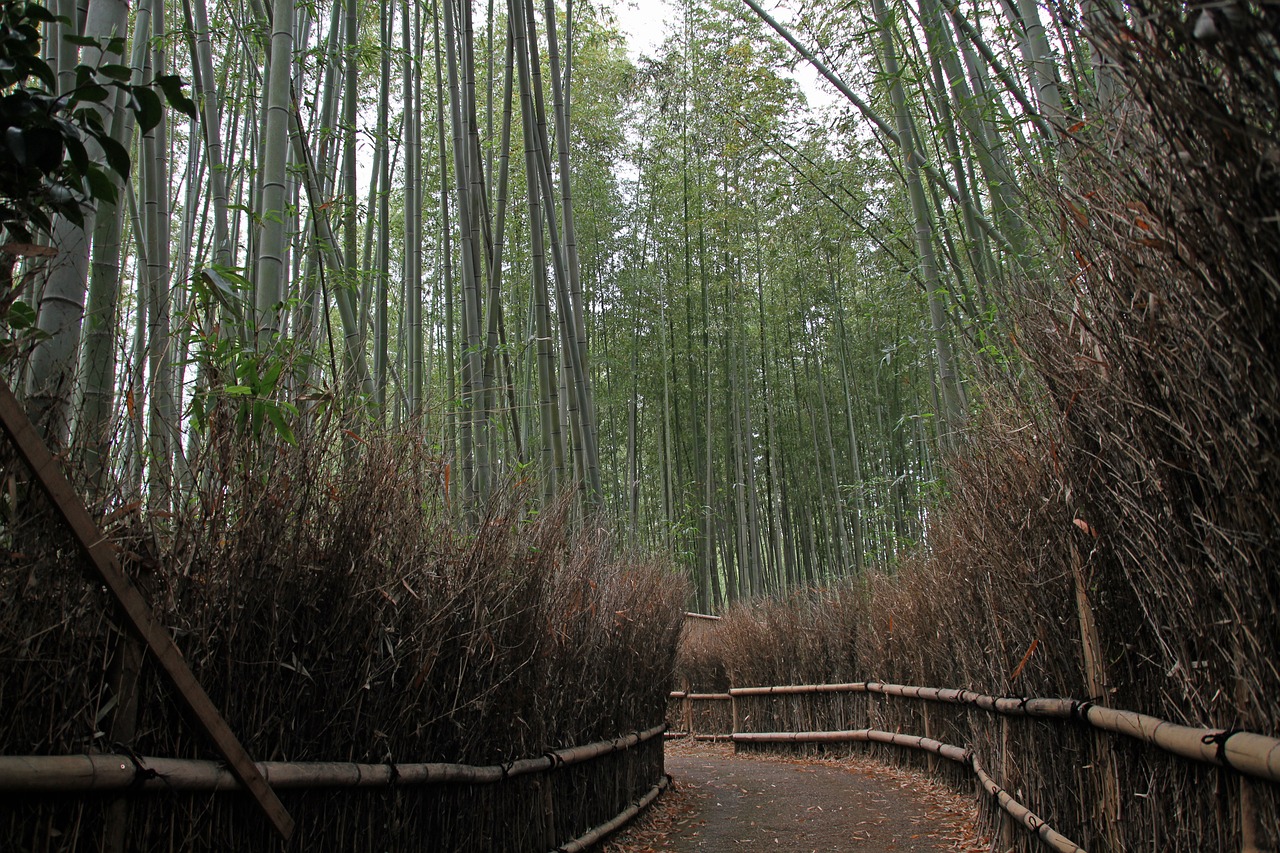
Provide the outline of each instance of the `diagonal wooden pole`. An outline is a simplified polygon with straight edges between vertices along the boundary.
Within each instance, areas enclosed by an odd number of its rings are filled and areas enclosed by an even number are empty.
[[[6,382],[0,377],[0,422],[19,452],[25,459],[61,517],[65,521],[104,583],[116,599],[129,622],[151,651],[185,703],[213,742],[234,776],[253,796],[281,836],[287,840],[293,835],[294,821],[196,679],[167,631],[122,569],[111,545],[92,519],[85,506],[45,445]]]

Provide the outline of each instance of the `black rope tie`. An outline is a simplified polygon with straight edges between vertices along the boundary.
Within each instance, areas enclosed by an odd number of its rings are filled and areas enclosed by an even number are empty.
[[[1221,765],[1228,768],[1232,767],[1226,752],[1226,746],[1229,739],[1241,731],[1233,728],[1217,732],[1204,735],[1201,740],[1204,745],[1216,745],[1216,758]]]
[[[554,770],[564,765],[564,759],[558,752],[551,750],[544,753],[544,757],[548,759],[549,763],[548,770]]]
[[[116,743],[116,747],[122,750],[134,766],[134,777],[129,787],[133,789],[141,789],[146,781],[162,778],[156,770],[145,766],[141,758],[128,746]]]
[[[1071,708],[1071,718],[1088,724],[1088,711],[1095,703],[1091,700],[1084,700],[1082,701],[1073,701]]]

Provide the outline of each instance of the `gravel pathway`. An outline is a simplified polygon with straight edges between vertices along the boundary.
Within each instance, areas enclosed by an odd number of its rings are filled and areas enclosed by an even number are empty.
[[[862,760],[829,761],[734,754],[731,747],[686,743],[668,743],[667,768],[675,788],[651,809],[652,813],[606,846],[606,853],[722,851],[850,851],[854,853],[924,853],[928,851],[972,851],[988,849],[973,831],[974,800],[961,797],[922,776]]]

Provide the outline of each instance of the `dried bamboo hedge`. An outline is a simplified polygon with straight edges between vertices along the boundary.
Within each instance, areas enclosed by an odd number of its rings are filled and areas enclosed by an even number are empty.
[[[340,429],[302,437],[297,448],[207,443],[217,472],[190,503],[144,527],[128,500],[109,503],[106,518],[134,579],[170,630],[192,669],[256,762],[334,762],[375,774],[420,764],[508,768],[502,782],[409,784],[409,778],[381,787],[281,791],[281,798],[298,822],[295,844],[309,850],[416,850],[495,850],[550,849],[598,828],[651,793],[662,777],[662,737],[543,773],[512,776],[511,759],[533,755],[531,766],[547,766],[553,751],[651,730],[662,720],[665,699],[653,686],[669,683],[685,593],[684,583],[662,565],[616,553],[605,539],[570,538],[566,505],[534,512],[521,489],[509,489],[484,509],[477,526],[456,517],[442,494],[443,465],[416,435],[344,440]],[[184,763],[212,759],[211,750],[132,639],[122,633],[107,595],[82,577],[70,539],[46,518],[19,462],[1,457],[11,496],[0,534],[0,756],[161,755]],[[0,796],[0,848],[8,850],[270,850],[281,844],[244,794],[189,791],[155,778],[138,783],[140,790]]]

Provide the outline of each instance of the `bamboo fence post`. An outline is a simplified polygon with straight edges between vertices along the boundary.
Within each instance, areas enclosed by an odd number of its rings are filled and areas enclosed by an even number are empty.
[[[739,721],[739,713],[737,697],[730,691],[731,713],[731,727],[730,736],[734,745],[734,749],[735,755],[738,751],[738,742],[736,736],[739,732],[740,728]]]
[[[110,734],[112,744],[132,744],[136,734],[139,698],[139,684],[143,659],[143,649],[141,643],[131,634],[122,628],[118,631],[117,658],[113,666],[114,671],[116,707],[112,715]],[[103,832],[103,848],[106,853],[125,853],[127,832],[132,810],[129,797],[121,796],[111,803],[106,810]]]
[[[690,695],[692,688],[687,676],[683,676],[681,689],[684,695],[681,699],[682,717],[684,724],[684,729],[690,736],[694,735],[692,702]]]
[[[541,790],[542,804],[542,817],[541,826],[544,843],[540,846],[544,849],[553,849],[557,843],[554,802],[553,785],[551,778],[539,778],[538,785]]]
[[[1086,687],[1091,701],[1105,702],[1108,695],[1108,681],[1100,637],[1088,592],[1084,563],[1073,532],[1069,537],[1070,557],[1081,638],[1082,654]],[[1098,731],[1091,738],[1094,754],[1095,778],[1101,790],[1097,806],[1099,813],[1095,817],[1108,849],[1117,851],[1124,848],[1119,833],[1119,822],[1121,815],[1118,768],[1110,739]]]
[[[1002,715],[999,720],[999,743],[1000,780],[1005,787],[1010,786],[1011,770],[1009,756],[1009,743],[1008,718]],[[1001,850],[1009,850],[1014,846],[1013,819],[1006,811],[1002,810],[998,813],[1000,817],[999,835]]]
[[[1241,853],[1267,853],[1261,845],[1262,832],[1253,782],[1246,774],[1236,774],[1239,781],[1239,809],[1241,848]],[[1248,700],[1248,686],[1243,678],[1237,675],[1235,694],[1237,713],[1243,718]],[[1237,641],[1235,653],[1235,670],[1237,674],[1243,672],[1243,650]]]
[[[929,739],[933,739],[933,733],[929,708],[929,704],[925,703],[922,709],[924,736]],[[927,755],[927,768],[930,774],[936,773],[937,767],[937,759],[935,753],[929,752]]]

